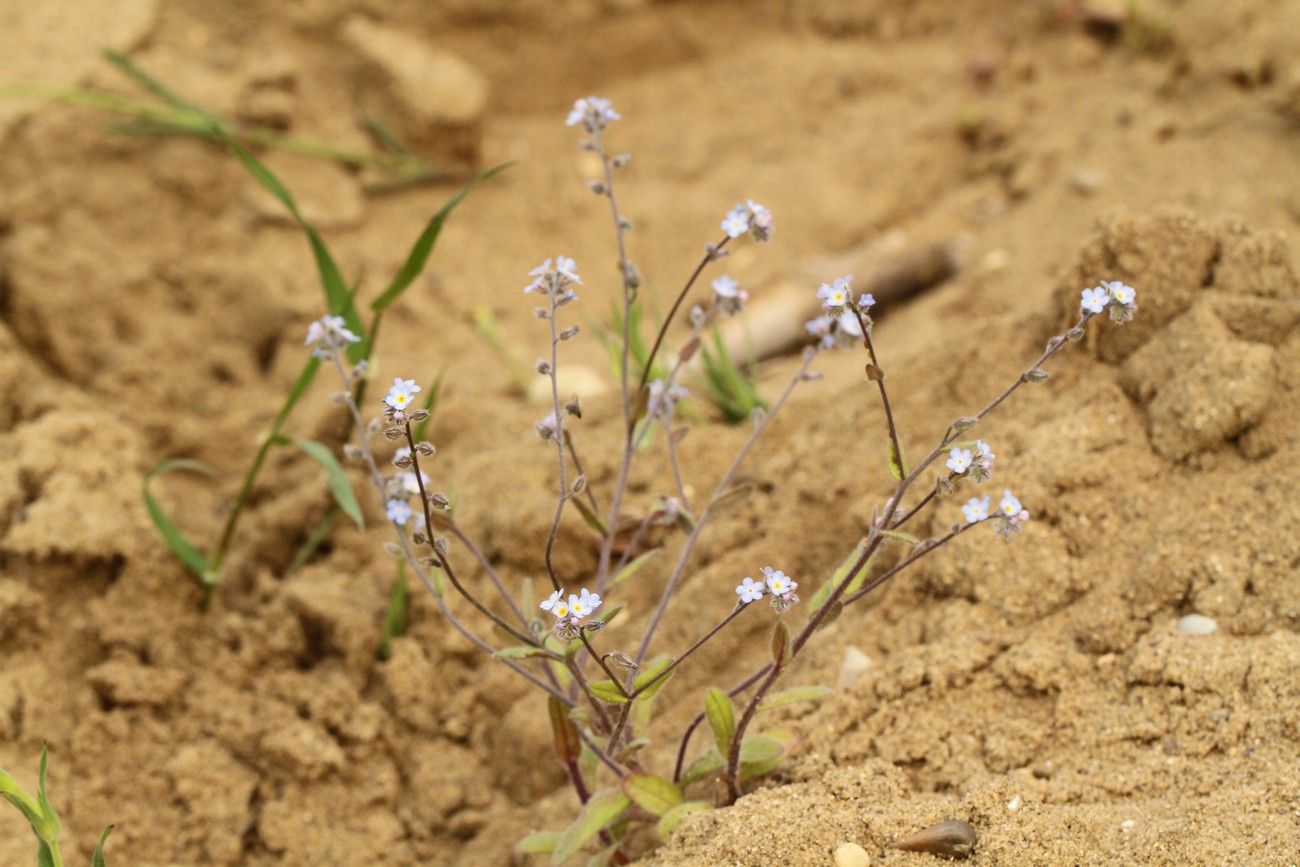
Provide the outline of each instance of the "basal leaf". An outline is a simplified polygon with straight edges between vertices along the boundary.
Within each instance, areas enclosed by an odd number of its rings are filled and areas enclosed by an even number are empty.
[[[622,791],[636,804],[655,816],[663,816],[667,811],[683,802],[684,798],[680,789],[670,781],[662,777],[643,772],[633,772],[626,775],[621,782]]]
[[[631,800],[621,791],[614,788],[595,792],[583,807],[577,819],[563,832],[552,853],[552,864],[560,865],[614,821],[632,804]]]
[[[726,755],[730,750],[736,726],[734,706],[729,696],[721,689],[713,688],[706,693],[705,708],[706,718],[714,734],[715,742],[720,753]]]

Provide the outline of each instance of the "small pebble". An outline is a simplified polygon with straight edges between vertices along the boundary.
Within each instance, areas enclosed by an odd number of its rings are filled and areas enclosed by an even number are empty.
[[[866,850],[858,844],[853,842],[842,842],[834,849],[834,867],[870,867],[870,857]]]
[[[1190,614],[1178,619],[1178,629],[1180,633],[1188,635],[1209,635],[1217,630],[1217,624],[1215,620],[1207,616],[1196,614]]]
[[[1017,811],[1022,805],[1022,797],[1017,793],[1008,803],[1006,809],[1009,811]]]
[[[867,670],[871,668],[873,664],[871,658],[856,646],[849,645],[845,651],[838,678],[838,685],[841,690],[846,690],[855,684]]]
[[[910,851],[925,852],[958,860],[963,860],[971,855],[977,841],[975,832],[971,825],[963,821],[950,819],[940,822],[914,834],[909,835],[891,843],[888,848]]]
[[[1077,192],[1084,195],[1096,194],[1104,185],[1107,177],[1101,171],[1081,170],[1071,176],[1070,181],[1072,188]]]

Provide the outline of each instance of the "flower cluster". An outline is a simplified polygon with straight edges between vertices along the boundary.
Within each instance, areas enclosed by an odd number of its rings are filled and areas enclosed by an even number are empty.
[[[989,515],[990,498],[988,495],[971,498],[962,508],[963,515],[969,524],[975,524],[995,517],[997,522],[995,530],[999,536],[1008,539],[1023,528],[1024,524],[1030,519],[1030,514],[1010,490],[1005,490],[999,503],[996,516]]]
[[[773,608],[779,613],[783,613],[799,601],[799,597],[794,592],[797,588],[798,584],[789,578],[784,572],[763,566],[761,570],[765,580],[756,582],[752,577],[747,577],[735,589],[742,605],[759,600],[766,592],[771,594]]]
[[[822,301],[823,315],[807,322],[804,327],[817,339],[818,349],[854,346],[863,337],[862,324],[871,327],[870,309],[877,303],[871,293],[863,294],[853,303],[851,286],[852,275],[847,275],[828,284],[822,284],[817,293],[817,298]]]
[[[556,619],[553,629],[556,635],[565,640],[575,639],[582,628],[582,620],[593,613],[602,603],[600,596],[583,588],[581,595],[570,594],[566,603],[562,589],[554,591],[548,599],[540,604],[540,608],[551,612]]]
[[[728,314],[736,314],[742,312],[749,299],[748,293],[740,289],[736,280],[729,276],[723,275],[715,278],[712,282],[716,302],[719,308]]]
[[[1097,287],[1081,290],[1081,310],[1094,315],[1109,310],[1111,320],[1121,324],[1132,319],[1136,309],[1136,290],[1118,281],[1102,281]]]
[[[313,346],[313,355],[319,358],[324,358],[348,344],[360,342],[360,338],[346,327],[345,319],[341,316],[327,315],[310,324],[304,346]]]
[[[684,387],[677,384],[667,385],[663,379],[657,379],[649,383],[646,413],[649,417],[659,417],[666,421],[671,418],[678,402],[688,397],[690,392]]]
[[[969,478],[979,483],[989,478],[996,455],[992,453],[988,444],[982,440],[976,440],[973,448],[953,447],[945,464],[952,474],[945,481],[949,491],[953,482],[960,478]]]
[[[748,233],[757,241],[762,242],[770,241],[773,231],[773,219],[769,210],[750,199],[745,205],[738,204],[729,212],[721,223],[721,227],[728,237],[734,239]]]
[[[593,96],[576,100],[574,105],[566,121],[566,126],[573,126],[581,124],[588,132],[593,133],[604,128],[610,123],[621,119],[620,115],[612,108],[609,100]]]
[[[558,256],[553,260],[549,258],[543,263],[528,273],[536,279],[524,288],[524,294],[537,293],[550,297],[556,307],[578,300],[578,296],[568,287],[573,284],[581,285],[582,281],[576,271],[576,264],[573,259],[563,256]]]

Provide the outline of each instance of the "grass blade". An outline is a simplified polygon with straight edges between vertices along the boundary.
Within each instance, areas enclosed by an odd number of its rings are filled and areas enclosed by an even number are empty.
[[[413,246],[405,262],[383,293],[370,304],[373,312],[382,313],[402,294],[423,270],[446,220],[450,214],[475,186],[513,165],[508,162],[484,171],[463,187],[431,218]]]
[[[304,439],[296,438],[292,441],[297,447],[322,466],[326,471],[331,491],[337,504],[356,524],[359,528],[364,529],[364,519],[354,492],[344,470],[330,450],[320,442]]]
[[[170,549],[203,585],[208,585],[206,555],[186,537],[167,515],[150,491],[150,482],[157,476],[176,470],[187,470],[201,472],[215,476],[215,470],[200,462],[190,459],[177,459],[162,462],[148,472],[143,480],[142,491],[151,520]]]

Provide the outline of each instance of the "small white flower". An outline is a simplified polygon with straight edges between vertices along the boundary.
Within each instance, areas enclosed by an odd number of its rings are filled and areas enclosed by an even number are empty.
[[[397,479],[400,490],[408,496],[418,496],[420,492],[420,484],[414,472],[405,472],[398,475]],[[421,471],[420,476],[422,481],[427,484],[430,480],[427,474]]]
[[[600,596],[592,594],[584,588],[581,595],[569,595],[569,609],[575,622],[591,614],[601,603]]]
[[[972,461],[972,456],[970,451],[965,449],[953,448],[950,452],[950,456],[946,462],[946,466],[955,473],[959,475],[965,473],[970,466]]]
[[[720,299],[735,299],[739,293],[739,286],[736,280],[728,276],[724,275],[716,278],[712,281],[712,286],[716,295]]]
[[[1110,297],[1120,304],[1126,307],[1134,306],[1135,302],[1135,290],[1119,281],[1114,281],[1108,282],[1104,281],[1099,285],[1109,292]]]
[[[564,619],[570,615],[570,607],[563,597],[563,590],[557,590],[552,593],[550,597],[539,606],[544,610],[549,610],[558,619]]]
[[[1001,514],[1008,518],[1013,518],[1019,516],[1023,510],[1021,502],[1014,496],[1010,490],[1004,490],[1003,496],[999,503],[998,509]]]
[[[589,613],[600,607],[602,600],[598,594],[592,593],[583,588],[580,599],[586,606]]]
[[[763,582],[756,582],[750,577],[746,577],[741,585],[739,585],[734,589],[740,598],[741,602],[746,604],[761,599],[764,594],[765,586]]]
[[[961,507],[963,514],[968,522],[972,524],[977,523],[988,518],[989,514],[988,510],[990,501],[990,497],[986,494],[985,496],[971,498],[966,504]]]
[[[534,427],[540,438],[544,441],[549,442],[557,436],[559,428],[557,418],[555,412],[551,412],[543,419],[535,423]]]
[[[721,223],[721,227],[729,238],[737,238],[749,231],[749,217],[745,207],[738,205],[729,212]]]
[[[875,305],[876,301],[873,294],[869,293],[862,294],[857,303],[858,308],[864,312]]]
[[[313,346],[324,349],[336,349],[346,344],[360,342],[360,338],[346,327],[345,319],[341,316],[327,315],[310,324],[304,346]]]
[[[797,588],[797,583],[793,581],[781,571],[764,566],[761,570],[765,576],[765,582],[768,588],[774,596],[787,597]]]
[[[399,525],[405,525],[410,519],[412,515],[412,511],[410,507],[406,502],[396,499],[387,501],[386,512],[388,520]]]
[[[750,215],[749,224],[750,233],[756,241],[763,242],[770,240],[774,228],[772,215],[768,209],[750,199],[746,203]]]
[[[414,398],[414,394],[422,390],[413,380],[404,380],[395,377],[394,384],[383,401],[394,410],[402,411],[406,409]]]
[[[561,601],[563,593],[562,589],[558,590],[555,590],[546,601],[542,602],[539,607],[543,610],[551,611],[557,603]]]
[[[648,385],[649,394],[647,404],[647,415],[652,416],[662,415],[671,416],[677,403],[689,396],[689,391],[680,385],[674,384],[667,387],[662,379],[656,379]]]
[[[566,120],[566,126],[581,124],[590,132],[605,128],[608,123],[621,119],[620,115],[612,108],[609,100],[593,96],[576,100],[574,106]]]
[[[838,320],[840,333],[854,339],[862,338],[862,331],[861,324],[856,313],[850,310],[847,310],[839,315]]]
[[[842,307],[849,302],[851,292],[850,283],[852,274],[845,277],[836,279],[832,284],[822,284],[816,296],[823,301],[823,307],[828,313],[833,308]]]
[[[582,281],[576,272],[576,263],[574,259],[561,255],[556,257],[556,273],[572,283],[582,284]]]
[[[1082,290],[1081,309],[1096,314],[1102,313],[1110,299],[1109,291],[1103,285],[1096,288]]]

